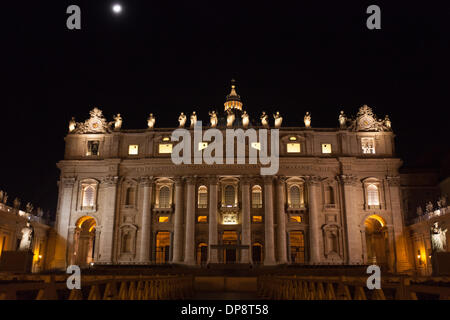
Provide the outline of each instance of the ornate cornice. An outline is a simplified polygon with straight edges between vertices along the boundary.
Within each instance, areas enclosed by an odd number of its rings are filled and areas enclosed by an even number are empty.
[[[356,176],[352,175],[347,175],[343,174],[338,176],[337,177],[338,181],[339,181],[344,185],[354,185],[357,183],[358,179]]]
[[[386,178],[388,182],[389,186],[400,186],[400,177],[398,176],[387,176]]]

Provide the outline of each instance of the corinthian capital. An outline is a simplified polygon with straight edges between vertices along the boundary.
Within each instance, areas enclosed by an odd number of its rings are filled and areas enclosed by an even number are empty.
[[[107,186],[115,186],[117,183],[119,179],[119,177],[117,176],[107,176],[103,178],[102,179],[102,183]]]
[[[388,182],[389,186],[400,186],[400,177],[398,176],[387,176],[386,178]]]
[[[62,184],[64,188],[70,188],[74,186],[76,179],[75,177],[62,177],[61,180]]]
[[[139,182],[141,186],[146,187],[148,187],[152,185],[153,181],[153,177],[145,176],[143,176],[139,178]]]
[[[182,178],[186,181],[187,184],[195,184],[196,180],[196,176],[186,176]]]
[[[280,184],[284,185],[285,184],[287,179],[286,176],[279,175],[278,177],[277,175],[277,183]]]
[[[307,185],[318,185],[323,180],[322,177],[313,175],[311,176],[305,176],[304,178]]]
[[[271,185],[273,183],[274,177],[275,176],[263,176],[263,180],[265,185]]]
[[[207,177],[207,182],[208,180],[209,185],[218,185],[219,180],[217,176],[213,175],[211,175]]]
[[[355,185],[357,182],[357,177],[353,175],[346,175],[342,174],[337,177],[340,182],[345,185]]]

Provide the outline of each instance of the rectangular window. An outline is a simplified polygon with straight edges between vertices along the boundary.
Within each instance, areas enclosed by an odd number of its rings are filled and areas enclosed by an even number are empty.
[[[207,148],[208,144],[207,142],[199,142],[198,147],[198,151],[200,151],[206,148]]]
[[[364,154],[375,154],[375,147],[374,138],[361,138],[361,144],[362,150]]]
[[[98,156],[99,154],[99,141],[97,140],[91,140],[93,141],[88,141],[87,150],[86,156]]]
[[[138,155],[138,145],[129,145],[129,147],[128,154],[131,155]]]
[[[288,143],[287,146],[287,152],[290,153],[300,153],[301,149],[300,148],[300,143]]]
[[[301,216],[290,216],[290,222],[292,222],[301,223],[302,219],[301,220]]]
[[[171,154],[172,152],[172,144],[159,144],[159,153],[162,154]]]
[[[252,222],[255,223],[262,223],[262,216],[252,216]]]
[[[262,193],[259,191],[255,192],[252,192],[252,208],[262,208]]]
[[[164,223],[169,221],[169,217],[167,216],[160,216],[158,220],[159,223]]]
[[[322,153],[324,154],[328,154],[332,153],[332,148],[331,144],[322,144]]]
[[[197,220],[199,224],[200,223],[207,223],[207,216],[198,216]]]
[[[198,208],[207,208],[208,196],[209,195],[205,192],[199,192],[198,197]]]

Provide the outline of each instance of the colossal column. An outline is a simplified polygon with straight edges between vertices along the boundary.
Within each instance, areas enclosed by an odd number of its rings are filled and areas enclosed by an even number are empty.
[[[173,256],[172,263],[180,263],[182,260],[182,253],[183,231],[183,215],[184,211],[183,194],[183,183],[182,178],[178,177],[174,179],[175,181],[175,206],[174,229]]]
[[[209,238],[208,242],[209,246],[208,251],[208,263],[218,263],[217,248],[212,248],[213,245],[217,245],[218,239],[217,226],[218,192],[218,181],[217,177],[210,177],[209,182],[209,216],[208,220],[209,224]]]
[[[309,213],[310,247],[310,263],[317,263],[321,261],[321,254],[320,237],[321,233],[319,216],[320,214],[318,200],[319,193],[319,189],[321,178],[317,176],[306,176],[306,182],[308,189],[308,201]]]
[[[140,180],[140,184],[143,188],[143,195],[142,216],[141,227],[140,240],[140,244],[139,261],[142,262],[147,263],[151,261],[150,252],[150,248],[151,240],[150,242],[151,228],[151,209],[152,187],[152,178],[146,177],[142,177]]]
[[[264,177],[264,199],[265,215],[264,219],[265,223],[265,246],[264,265],[275,265],[274,244],[274,226],[273,219],[274,221],[273,210],[273,177],[271,176],[269,177]]]
[[[73,240],[69,235],[69,229],[73,195],[74,194],[73,190],[75,182],[75,178],[71,177],[61,177],[59,184],[60,194],[58,206],[58,210],[56,225],[57,235],[55,258],[52,264],[52,268],[65,269],[70,261],[71,257],[65,256],[74,253],[67,250]]]
[[[250,249],[251,245],[251,233],[250,210],[250,182],[248,177],[244,177],[241,179],[242,201],[242,224],[241,222],[242,230],[242,244],[249,247],[245,249],[241,249],[241,263],[251,263]]]
[[[114,235],[115,210],[116,208],[116,199],[118,176],[108,176],[102,179],[102,185],[104,189],[103,194],[104,194],[102,215],[101,224],[102,225],[100,239],[100,250],[98,260],[100,262],[112,263],[112,258]]]
[[[338,177],[343,186],[344,201],[345,211],[345,220],[344,218],[347,241],[348,257],[347,259],[349,264],[359,264],[363,262],[362,255],[362,245],[361,234],[359,216],[357,211],[355,207],[356,199],[354,187],[357,181],[357,177],[352,175],[340,175]]]
[[[285,205],[285,181],[286,181],[285,177],[279,176],[277,182],[277,190],[276,194],[277,200],[277,233],[278,255],[278,263],[283,264],[287,263],[287,255],[286,232],[286,228]]]
[[[195,260],[195,177],[187,177],[186,180],[187,185],[186,204],[186,215],[185,246],[185,256],[184,263],[190,265],[194,265],[196,261]]]

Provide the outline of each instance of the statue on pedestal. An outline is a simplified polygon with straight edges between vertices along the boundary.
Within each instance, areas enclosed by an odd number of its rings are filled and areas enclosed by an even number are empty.
[[[346,127],[347,118],[345,114],[344,115],[344,111],[340,111],[340,114],[338,120],[339,120],[339,124],[341,129],[345,129]]]
[[[8,195],[5,191],[4,193],[2,201],[2,203],[6,205],[8,197]]]
[[[260,116],[261,121],[261,125],[264,127],[269,127],[268,119],[268,115],[263,110],[261,117]]]
[[[28,213],[32,213],[32,212],[34,208],[34,207],[29,201],[26,205],[26,210],[24,210]]]
[[[431,236],[432,252],[444,252],[446,248],[446,235],[447,229],[443,229],[439,226],[438,222],[435,222],[431,228],[430,232]]]
[[[182,128],[184,128],[186,121],[186,116],[182,111],[178,119],[179,123],[179,127]]]
[[[384,124],[384,125],[387,129],[391,129],[391,122],[388,115],[385,115]]]
[[[214,111],[209,112],[210,118],[210,124],[212,128],[215,128],[216,127],[218,122],[218,118],[216,112],[216,111],[212,110]]]
[[[20,205],[21,205],[20,199],[16,198],[15,198],[13,202],[13,207],[16,209],[20,209]]]
[[[114,126],[114,130],[117,131],[121,129],[122,123],[122,118],[120,114],[121,113],[117,114],[114,118],[115,121]]]
[[[2,190],[0,190],[0,203],[3,203],[4,191]]]
[[[155,124],[156,119],[155,118],[153,115],[153,113],[151,113],[150,112],[149,117],[147,120],[148,129],[153,129]]]
[[[74,117],[73,116],[69,122],[69,132],[73,132],[75,130],[76,126],[76,122]]]
[[[304,123],[306,128],[310,128],[311,124],[311,116],[309,112],[306,112],[306,113],[304,117]]]
[[[426,206],[426,213],[434,212],[433,211],[433,205],[431,201],[429,201]]]
[[[230,109],[228,109],[227,112],[227,127],[230,128],[232,127],[235,120],[235,116],[234,112]]]
[[[243,114],[241,115],[243,127],[246,128],[248,127],[249,123],[249,116],[246,111],[243,111]]]
[[[33,229],[30,223],[28,221],[26,227],[22,228],[21,232],[22,236],[19,247],[19,251],[28,251],[32,249],[33,231]]]
[[[193,128],[195,125],[197,121],[197,116],[195,111],[194,110],[190,117],[190,128]]]
[[[275,128],[280,128],[282,123],[283,118],[280,115],[279,111],[277,111],[276,114],[273,115],[275,120],[274,123],[275,121]]]

